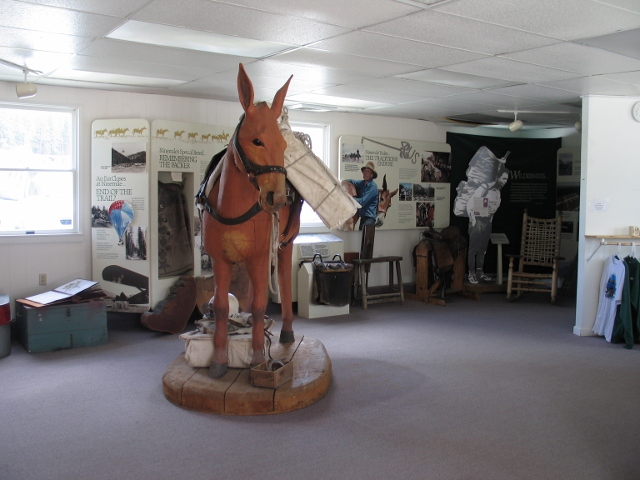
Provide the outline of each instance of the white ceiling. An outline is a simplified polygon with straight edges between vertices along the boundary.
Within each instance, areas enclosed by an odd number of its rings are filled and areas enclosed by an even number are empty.
[[[560,113],[519,113],[518,117],[528,125],[569,126],[579,119],[582,94],[640,96],[640,0],[444,0],[430,7],[415,0],[0,0],[0,59],[43,72],[43,76],[29,75],[29,81],[42,84],[164,94],[237,101],[236,77],[239,62],[243,62],[256,88],[256,99],[271,101],[276,90],[293,74],[287,104],[332,105],[336,110],[443,122],[446,117],[467,121],[509,123],[514,115],[497,110],[511,110]],[[112,39],[107,36],[126,23],[135,30],[154,24],[197,31],[183,33],[211,37],[210,33],[261,41],[269,52],[258,58],[155,45],[131,41]],[[22,71],[0,64],[0,81],[23,82]]]

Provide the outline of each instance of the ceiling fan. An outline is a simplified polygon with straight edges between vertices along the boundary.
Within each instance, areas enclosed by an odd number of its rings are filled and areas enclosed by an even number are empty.
[[[501,117],[497,117],[489,115],[469,115],[469,119],[465,118],[443,117],[444,122],[458,124],[473,127],[477,127],[481,126],[488,127],[507,128],[513,132],[523,128],[525,122],[518,118],[518,114],[523,114],[562,115],[571,116],[572,112],[562,111],[528,110],[497,110],[496,113],[509,113],[515,115],[512,121]],[[543,124],[539,125],[535,124],[539,128],[553,128]],[[574,126],[579,130],[579,120]]]

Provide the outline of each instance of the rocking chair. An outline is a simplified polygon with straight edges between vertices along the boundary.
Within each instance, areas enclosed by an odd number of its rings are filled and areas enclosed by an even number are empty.
[[[520,255],[509,255],[509,264],[507,290],[507,299],[511,301],[518,299],[525,292],[550,292],[552,304],[556,304],[558,276],[558,267],[561,233],[561,216],[549,219],[530,217],[525,209],[523,216],[523,222]],[[518,270],[514,269],[515,258],[519,259]]]

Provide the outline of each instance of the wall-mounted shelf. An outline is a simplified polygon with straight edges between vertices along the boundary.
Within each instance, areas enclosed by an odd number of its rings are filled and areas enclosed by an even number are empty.
[[[586,238],[596,239],[600,239],[600,242],[598,246],[590,256],[588,257],[587,262],[591,260],[591,259],[599,249],[602,245],[627,246],[632,246],[640,245],[640,237],[631,236],[627,235],[585,235]],[[632,242],[625,242],[620,240],[636,240]],[[611,241],[614,239],[619,241]]]

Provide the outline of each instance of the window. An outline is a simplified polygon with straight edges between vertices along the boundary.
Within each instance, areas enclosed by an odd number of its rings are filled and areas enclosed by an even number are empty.
[[[329,159],[329,151],[327,147],[329,134],[328,133],[329,128],[328,125],[291,122],[289,123],[293,132],[302,132],[306,134],[311,138],[312,150],[315,155],[320,159],[330,168]],[[322,221],[309,205],[305,201],[301,213],[301,227],[325,227]]]
[[[0,235],[78,233],[77,206],[78,193],[76,147],[77,115],[75,109],[30,107],[0,104]]]

